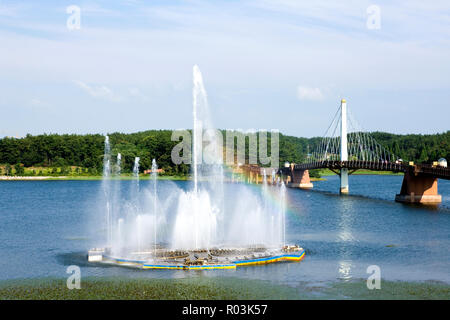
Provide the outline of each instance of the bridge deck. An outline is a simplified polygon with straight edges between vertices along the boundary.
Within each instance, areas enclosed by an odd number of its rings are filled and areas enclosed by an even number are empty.
[[[374,171],[406,172],[410,170],[417,174],[426,175],[442,179],[450,180],[450,168],[428,165],[429,164],[413,165],[405,164],[401,163],[365,161],[355,160],[357,161],[320,161],[302,164],[298,164],[294,165],[294,170],[308,170],[326,168],[333,170],[339,170],[343,168],[347,168],[351,170],[357,170],[362,169]],[[286,175],[292,168],[282,168],[281,171]]]

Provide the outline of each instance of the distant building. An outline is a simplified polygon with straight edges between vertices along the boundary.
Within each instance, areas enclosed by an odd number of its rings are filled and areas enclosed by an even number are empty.
[[[146,170],[144,170],[144,174],[151,174],[152,172],[152,170],[150,169]],[[157,173],[159,174],[164,173],[164,169],[157,169],[156,172]]]
[[[447,160],[444,158],[440,158],[438,161],[438,165],[442,167],[447,167]]]

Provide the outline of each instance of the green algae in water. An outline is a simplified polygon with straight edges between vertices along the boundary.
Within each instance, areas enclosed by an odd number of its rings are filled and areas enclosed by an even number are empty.
[[[46,300],[97,299],[130,299],[134,300],[149,299],[161,300],[184,299],[202,300],[207,299],[217,300],[236,299],[284,299],[296,299],[300,298],[296,289],[277,285],[273,285],[268,282],[259,280],[248,280],[229,278],[195,278],[173,279],[135,279],[103,278],[99,279],[89,278],[81,281],[81,289],[68,290],[65,279],[12,280],[4,281],[0,284],[0,299],[42,299]]]
[[[80,291],[76,289],[70,290],[66,288],[66,279],[46,279],[8,280],[0,282],[0,299],[41,299],[48,300],[97,299],[123,299],[140,300],[144,299],[165,300],[183,300],[187,299],[198,300],[210,299],[215,300],[254,299],[258,300],[273,299],[277,300],[308,299],[443,299],[450,300],[450,286],[444,283],[428,281],[427,282],[382,281],[380,290],[368,290],[365,279],[348,281],[313,283],[307,282],[297,283],[295,287],[272,284],[268,281],[231,278],[199,278],[171,279],[139,279],[117,278],[90,278],[82,279]]]
[[[350,299],[373,300],[431,300],[442,299],[446,300],[450,299],[450,285],[435,281],[414,282],[396,281],[381,281],[381,288],[370,290],[367,287],[366,279],[358,279],[360,280],[345,281],[333,283],[328,287],[322,290],[322,293],[327,297],[333,299]]]

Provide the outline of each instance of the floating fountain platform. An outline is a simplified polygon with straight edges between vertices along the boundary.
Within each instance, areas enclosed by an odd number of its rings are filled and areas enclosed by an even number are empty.
[[[92,262],[140,268],[143,269],[175,269],[184,270],[215,269],[234,269],[240,266],[260,265],[278,262],[295,261],[301,261],[305,255],[305,250],[297,245],[285,246],[279,249],[260,247],[234,248],[220,249],[216,248],[207,250],[171,250],[160,248],[147,251],[133,252],[123,258],[112,255],[110,249],[106,248],[95,248],[90,250],[88,254],[88,261]]]

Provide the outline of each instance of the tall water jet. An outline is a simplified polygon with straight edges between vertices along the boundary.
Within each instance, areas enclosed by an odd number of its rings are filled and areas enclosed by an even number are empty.
[[[141,252],[142,250],[142,242],[143,238],[142,225],[142,217],[141,215],[137,215],[136,220],[136,229],[137,242],[137,246],[138,252]]]
[[[116,175],[119,176],[121,175],[121,153],[119,153],[117,154],[116,167]]]
[[[135,180],[135,186],[134,195],[136,199],[138,197],[139,189],[139,163],[140,159],[139,157],[135,157],[133,169],[133,176]]]
[[[152,162],[151,173],[151,177],[153,181],[153,198],[154,196],[153,203],[154,219],[153,223],[154,227],[154,251],[156,254],[157,238],[157,226],[158,220],[157,199],[157,173],[158,167],[155,159],[153,159]]]
[[[107,134],[105,137],[104,145],[104,149],[103,168],[103,177],[106,178],[110,177],[111,167],[110,168],[111,157],[111,153],[110,146],[109,137]]]
[[[115,253],[120,253],[122,244],[123,242],[122,238],[123,224],[124,220],[120,218],[121,212],[121,205],[122,203],[120,197],[120,187],[121,165],[121,154],[118,152],[115,165],[111,165],[113,173],[114,179],[110,182],[111,186],[110,206],[111,218],[111,229],[116,231],[114,233],[114,238],[112,241],[112,245],[111,250]]]
[[[123,244],[124,236],[124,232],[123,228],[124,224],[124,220],[123,218],[119,218],[118,220],[117,227],[117,240],[115,246],[115,251],[119,254],[121,254],[124,243]]]
[[[193,138],[192,163],[193,181],[194,185],[192,193],[180,195],[179,207],[174,234],[175,236],[174,243],[183,247],[192,247],[196,249],[203,248],[208,248],[216,241],[216,216],[219,210],[217,209],[221,204],[219,200],[215,202],[216,206],[211,203],[211,197],[216,186],[223,182],[223,174],[220,170],[218,175],[214,168],[214,166],[219,164],[221,170],[221,162],[217,160],[217,138],[214,134],[209,114],[206,91],[203,84],[203,77],[197,65],[193,66]],[[209,141],[212,147],[204,149],[202,145],[204,138]],[[208,165],[207,176],[203,175],[202,170],[204,160]],[[208,191],[204,190],[199,190],[199,181],[207,184]],[[185,228],[189,225],[190,229]]]
[[[281,182],[280,191],[280,213],[282,229],[282,246],[284,247],[286,244],[286,187],[284,183],[285,182]]]
[[[139,178],[139,163],[140,159],[139,157],[135,157],[135,159],[133,169],[133,175],[135,178]]]
[[[263,168],[263,182],[262,186],[263,194],[266,195],[268,191],[268,186],[266,173],[266,169],[264,168]]]
[[[197,221],[198,203],[198,165],[200,161],[199,156],[201,155],[202,141],[202,132],[201,126],[197,117],[199,98],[201,96],[206,98],[206,94],[202,82],[202,76],[199,69],[196,64],[193,68],[193,136],[193,164],[192,164],[194,184],[194,194],[192,198],[193,208],[194,246],[198,249],[198,225]]]
[[[111,184],[110,180],[111,170],[111,152],[110,147],[109,136],[107,135],[105,136],[104,147],[103,171],[102,185],[105,199],[106,199],[105,206],[106,204],[106,220],[107,246],[110,247],[112,246],[112,224],[111,201],[111,188],[110,184]]]
[[[272,233],[271,238],[272,239],[274,238],[273,233],[273,227],[272,223],[273,217],[273,212],[269,212],[271,213],[268,212],[271,211],[269,207],[269,195],[267,178],[266,174],[266,170],[264,167],[263,172],[263,178],[262,191],[262,195],[264,206],[263,208],[264,212],[265,212],[269,213],[270,217],[270,224]]]
[[[270,239],[269,241],[270,243],[274,243],[275,235],[274,214],[273,209],[272,211],[272,206],[269,205],[269,200],[270,194],[269,194],[267,177],[266,173],[266,169],[264,167],[263,172],[262,194],[262,200],[264,204],[263,209],[263,215],[262,219],[267,219],[270,221],[267,221],[268,225],[270,229],[267,231],[269,231],[268,235],[270,235]]]
[[[140,224],[143,220],[139,216],[141,212],[140,204],[140,200],[139,171],[139,164],[140,158],[135,156],[132,174],[133,179],[129,186],[130,200],[124,203],[123,206],[125,210],[129,220],[129,224],[130,232],[138,240],[136,240],[139,246],[140,242]]]

